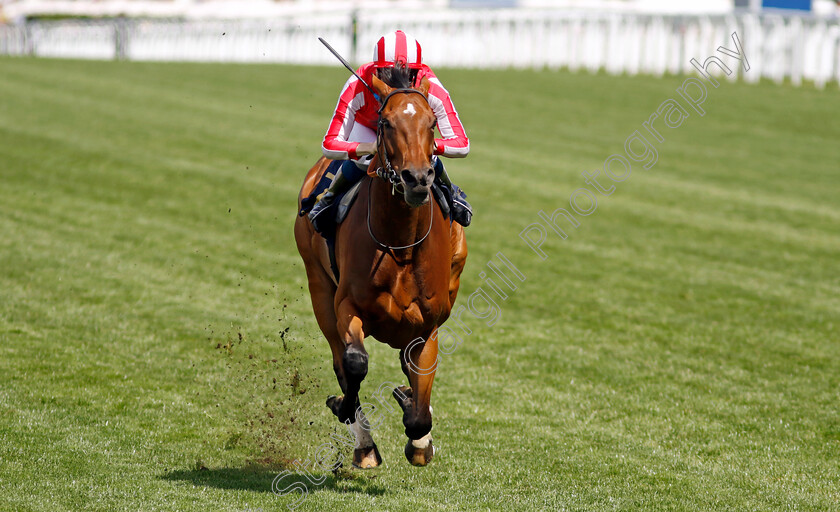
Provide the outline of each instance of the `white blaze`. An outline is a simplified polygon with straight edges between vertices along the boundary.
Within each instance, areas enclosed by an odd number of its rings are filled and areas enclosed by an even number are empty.
[[[413,104],[414,103],[408,103],[406,109],[402,112],[405,114],[413,116],[417,113]]]

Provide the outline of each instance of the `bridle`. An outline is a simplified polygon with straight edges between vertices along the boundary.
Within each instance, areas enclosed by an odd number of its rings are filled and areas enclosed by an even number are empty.
[[[388,102],[395,94],[419,94],[428,105],[428,98],[420,91],[410,88],[393,89],[384,99],[378,111],[379,119],[377,125],[377,142],[376,140],[377,153],[380,157],[380,162],[385,166],[376,168],[376,174],[387,181],[392,185],[392,194],[396,191],[397,187],[402,185],[399,175],[393,168],[388,156],[383,135],[383,130],[385,123],[382,113]]]
[[[391,194],[395,194],[398,187],[402,187],[402,182],[397,172],[393,168],[387,153],[383,132],[385,124],[382,113],[389,100],[396,94],[418,94],[428,103],[427,97],[419,90],[408,88],[399,88],[391,91],[384,99],[378,111],[379,117],[377,128],[377,139],[376,146],[380,161],[383,165],[375,170],[376,175],[388,182],[392,186]],[[412,244],[403,246],[391,246],[383,243],[377,239],[373,232],[371,224],[371,190],[372,180],[368,184],[367,219],[367,225],[370,237],[379,247],[388,251],[392,251],[412,248],[423,242],[431,232],[434,215],[432,198],[429,199],[430,211],[430,217],[428,230],[424,236]]]

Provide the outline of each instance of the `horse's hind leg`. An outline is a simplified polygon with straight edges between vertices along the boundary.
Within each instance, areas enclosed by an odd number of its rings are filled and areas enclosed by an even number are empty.
[[[401,361],[404,373],[408,376],[411,385],[410,389],[402,387],[395,390],[394,395],[404,412],[403,420],[406,435],[410,438],[405,447],[405,454],[410,463],[414,465],[423,466],[430,462],[434,454],[434,449],[430,432],[432,425],[432,412],[430,404],[432,386],[436,369],[438,352],[436,331],[423,342],[414,344],[401,352]]]
[[[458,292],[460,284],[460,277],[465,265],[467,256],[467,250],[466,239],[464,235],[463,226],[454,222],[451,226],[450,242],[452,247],[452,260],[450,270],[450,280],[449,289],[450,309],[454,305]]]

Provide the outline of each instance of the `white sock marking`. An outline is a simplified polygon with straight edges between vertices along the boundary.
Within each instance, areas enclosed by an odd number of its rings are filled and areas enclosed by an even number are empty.
[[[414,448],[419,449],[425,449],[429,444],[433,440],[430,433],[425,435],[425,436],[418,440],[412,440],[411,443]]]
[[[355,446],[356,449],[363,448],[369,448],[374,445],[374,443],[370,431],[362,426],[361,423],[363,422],[367,425],[367,420],[361,411],[357,411],[356,421],[349,426],[355,436],[356,441]]]

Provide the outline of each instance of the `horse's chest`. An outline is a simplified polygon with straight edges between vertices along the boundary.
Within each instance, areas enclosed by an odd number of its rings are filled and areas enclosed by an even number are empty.
[[[435,325],[443,313],[443,309],[448,305],[445,285],[440,287],[440,283],[428,282],[421,276],[409,273],[398,273],[390,279],[374,282],[375,295],[374,308],[380,320],[401,328],[414,329],[423,329]]]

